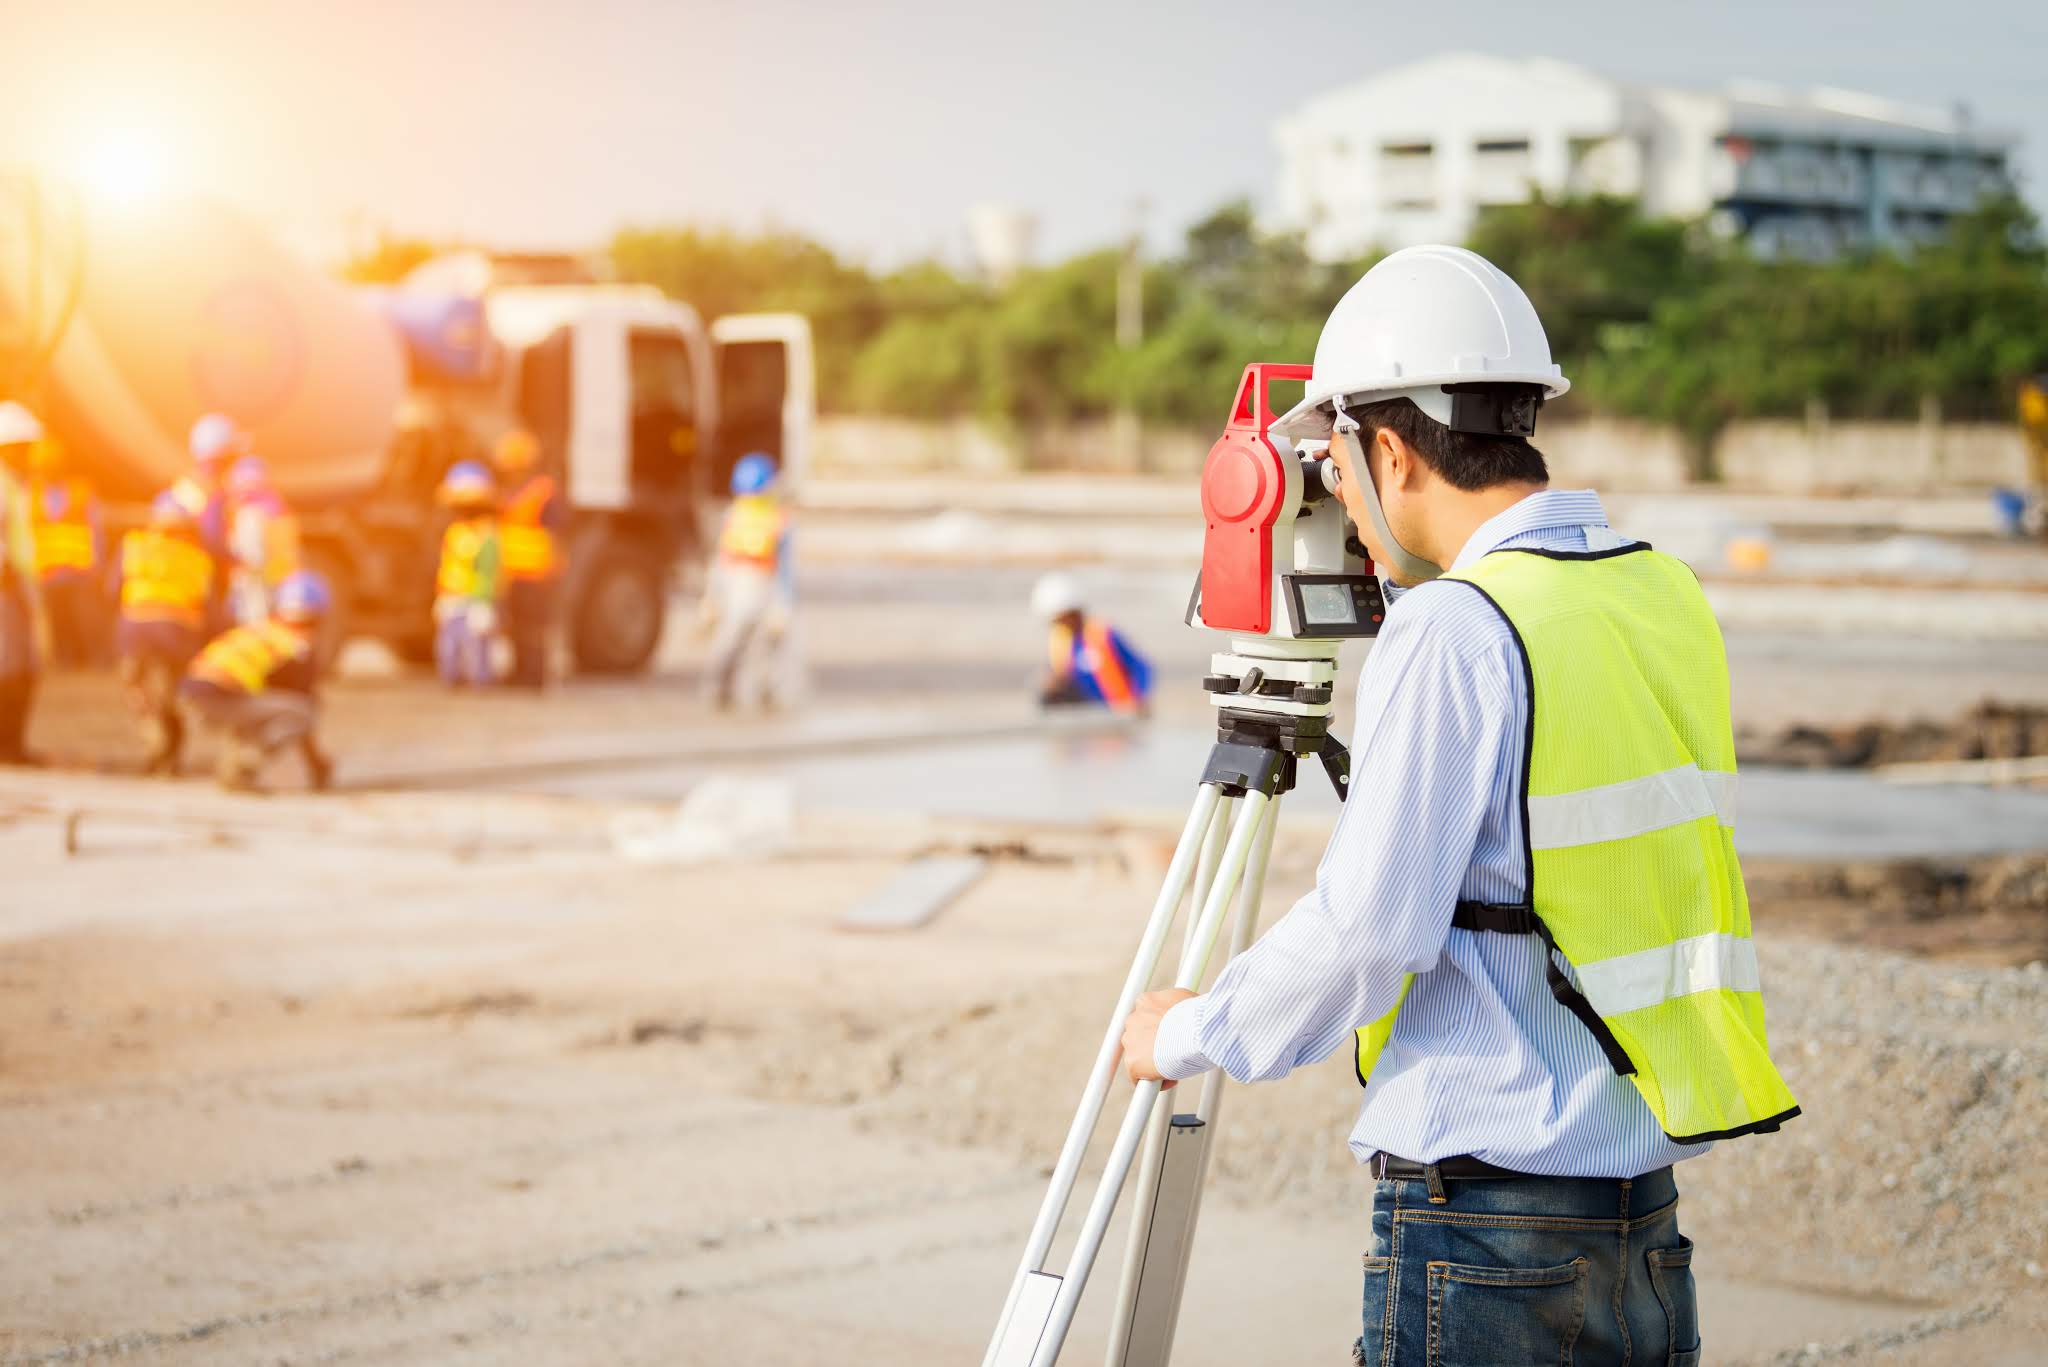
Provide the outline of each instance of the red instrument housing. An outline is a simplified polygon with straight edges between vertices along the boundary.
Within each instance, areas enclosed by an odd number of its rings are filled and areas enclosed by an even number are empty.
[[[1200,487],[1206,526],[1201,573],[1201,619],[1209,628],[1263,634],[1271,630],[1273,557],[1271,533],[1279,517],[1286,493],[1286,463],[1295,457],[1276,448],[1267,434],[1276,416],[1270,400],[1270,385],[1276,381],[1307,381],[1313,373],[1309,365],[1256,363],[1246,366],[1226,427],[1207,457]]]

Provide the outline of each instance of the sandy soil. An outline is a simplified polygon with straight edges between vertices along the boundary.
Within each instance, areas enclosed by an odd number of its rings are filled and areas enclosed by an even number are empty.
[[[605,848],[613,806],[497,796],[231,800],[198,786],[42,775],[0,779],[0,861],[9,871],[0,980],[0,1362],[638,1362],[955,1364],[973,1358],[992,1314],[1169,833],[1148,829],[1078,833],[814,818],[784,860],[683,870],[625,864]],[[2009,1156],[2047,1117],[2048,978],[2022,969],[1959,967],[1767,938],[1776,1045],[1811,1113],[1779,1137],[1717,1152],[1685,1175],[1716,1361],[2016,1362],[2048,1319],[2039,1177]],[[1334,1064],[1234,1101],[1191,1295],[1185,1363],[1339,1360],[1354,1307],[1362,1186],[1340,1144],[1356,1089]],[[992,873],[924,932],[898,937],[836,934],[831,918],[921,849],[1000,848]],[[1314,849],[1283,839],[1272,898],[1306,883]],[[1271,1316],[1225,1313],[1223,1288],[1254,1295]],[[1084,1319],[1077,1361],[1100,1329]]]

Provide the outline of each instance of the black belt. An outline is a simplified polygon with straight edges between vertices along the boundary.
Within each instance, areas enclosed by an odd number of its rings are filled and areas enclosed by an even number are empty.
[[[1467,1155],[1449,1156],[1431,1164],[1425,1164],[1390,1154],[1383,1151],[1375,1154],[1371,1164],[1376,1177],[1383,1180],[1432,1180],[1430,1174],[1433,1169],[1436,1181],[1455,1180],[1490,1180],[1530,1178],[1536,1175],[1503,1168]]]

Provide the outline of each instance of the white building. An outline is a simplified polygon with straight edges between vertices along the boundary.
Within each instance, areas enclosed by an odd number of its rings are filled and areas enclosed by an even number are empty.
[[[1327,260],[1427,241],[1461,242],[1485,206],[1524,202],[1536,188],[1549,197],[1596,192],[1636,197],[1651,215],[1710,216],[1719,228],[1746,236],[1758,253],[1821,256],[1868,244],[1902,246],[1937,235],[1950,217],[2013,185],[2008,162],[2017,134],[1974,128],[1964,114],[1924,110],[1839,90],[1791,91],[1747,83],[1707,92],[1622,83],[1558,61],[1452,54],[1416,62],[1318,97],[1280,121],[1273,131],[1282,156],[1280,226],[1306,230],[1311,253]]]

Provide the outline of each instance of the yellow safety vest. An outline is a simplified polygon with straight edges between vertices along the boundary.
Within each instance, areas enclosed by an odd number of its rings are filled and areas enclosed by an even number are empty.
[[[721,558],[771,569],[776,565],[787,526],[787,515],[773,496],[747,495],[736,498],[728,510],[718,544]]]
[[[494,544],[496,531],[492,517],[472,517],[456,521],[445,530],[437,578],[437,593],[444,597],[474,599],[492,596],[487,588],[483,562],[486,551]]]
[[[31,511],[36,568],[39,578],[63,573],[90,573],[95,567],[94,538],[91,520],[91,490],[82,480],[73,479],[56,486],[38,483],[31,490]],[[65,497],[65,511],[55,518],[47,514],[48,496],[53,487],[61,488]]]
[[[207,605],[213,590],[215,568],[212,556],[195,541],[154,528],[128,532],[122,542],[121,614],[135,621],[168,621],[195,629],[205,626]]]
[[[1769,1056],[1748,903],[1732,839],[1736,779],[1727,665],[1719,629],[1694,576],[1684,563],[1636,544],[1581,554],[1500,550],[1445,578],[1482,592],[1514,632],[1526,665],[1531,715],[1522,758],[1528,901],[1518,908],[1460,905],[1451,923],[1479,932],[1530,930],[1547,945],[1551,991],[1591,1029],[1616,1071],[1629,1077],[1673,1142],[1692,1143],[1776,1129],[1799,1109]],[[1393,1028],[1400,1005],[1358,1034],[1357,1075],[1366,1082]],[[1577,976],[1577,988],[1555,962],[1560,952]]]
[[[555,481],[545,474],[530,479],[501,510],[499,516],[499,533],[503,570],[509,578],[524,580],[541,580],[553,577],[560,567],[555,535],[541,520],[556,491]]]
[[[251,695],[262,692],[272,674],[283,665],[306,656],[312,647],[305,635],[279,622],[267,620],[233,628],[208,644],[188,670],[190,677],[229,690]]]

